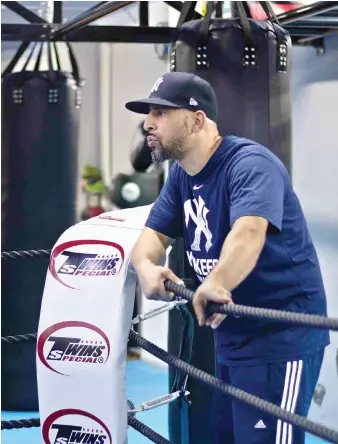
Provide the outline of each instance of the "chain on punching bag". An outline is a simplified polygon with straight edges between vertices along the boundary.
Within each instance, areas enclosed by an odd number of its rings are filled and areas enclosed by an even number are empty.
[[[15,67],[26,51],[28,44],[22,44],[2,76],[2,250],[49,249],[67,228],[76,223],[77,158],[79,123],[79,111],[81,103],[81,82],[77,62],[71,47],[67,44],[71,67],[71,72],[62,71],[56,43],[34,43],[21,71],[14,72]],[[2,263],[2,336],[21,334],[37,330],[43,289],[49,258],[39,258],[32,261],[10,261]],[[34,344],[23,343],[16,346],[2,346],[2,408],[10,410],[36,410],[38,406]],[[40,70],[44,47],[47,48],[48,70]],[[26,69],[36,50],[37,56],[33,71]],[[53,53],[57,66],[53,66]]]

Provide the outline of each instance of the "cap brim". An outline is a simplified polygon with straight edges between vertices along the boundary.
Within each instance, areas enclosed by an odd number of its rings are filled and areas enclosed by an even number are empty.
[[[125,105],[126,108],[131,111],[136,113],[143,114],[148,114],[150,111],[150,106],[153,105],[166,107],[171,108],[182,108],[182,107],[178,105],[163,99],[157,98],[146,98],[148,99],[144,99],[136,101],[127,102]]]

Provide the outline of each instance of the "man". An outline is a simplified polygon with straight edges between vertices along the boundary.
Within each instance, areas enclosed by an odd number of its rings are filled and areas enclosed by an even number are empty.
[[[329,343],[328,331],[259,320],[252,320],[215,314],[206,320],[204,312],[207,302],[228,303],[326,315],[326,299],[318,260],[299,201],[292,187],[288,173],[280,160],[266,148],[252,141],[234,136],[220,137],[216,124],[218,108],[214,90],[206,81],[192,74],[172,72],[158,79],[147,99],[126,103],[127,110],[147,115],[144,126],[148,134],[148,142],[154,161],[174,160],[169,176],[151,211],[145,227],[132,252],[132,261],[145,296],[152,299],[170,299],[163,285],[166,279],[181,283],[171,270],[155,265],[173,239],[183,236],[188,259],[200,283],[194,297],[193,305],[199,325],[211,326],[215,331],[215,343],[217,358],[217,376],[225,382],[274,403],[291,412],[307,415],[322,363],[325,348]],[[304,443],[304,432],[261,411],[215,391],[212,415],[214,443],[254,444]]]

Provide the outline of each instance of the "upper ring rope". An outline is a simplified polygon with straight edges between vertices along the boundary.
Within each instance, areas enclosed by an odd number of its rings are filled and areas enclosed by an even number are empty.
[[[277,322],[282,322],[307,326],[338,331],[338,319],[317,315],[298,313],[272,309],[239,305],[240,304],[226,304],[208,303],[208,310],[212,313],[218,313],[227,314],[249,318],[257,318],[271,320]],[[51,255],[52,250],[28,250],[26,251],[13,251],[1,253],[1,259],[17,259],[39,257]],[[169,280],[164,283],[167,290],[175,293],[175,295],[192,302],[194,293],[190,290]]]
[[[279,310],[255,307],[233,304],[228,304],[208,303],[207,309],[211,313],[219,313],[250,318],[257,318],[270,320],[278,322],[283,322],[308,326],[325,329],[329,329],[338,331],[338,319],[323,316],[291,312]],[[166,290],[173,292],[177,296],[186,299],[191,302],[193,302],[194,292],[169,280],[164,283]]]

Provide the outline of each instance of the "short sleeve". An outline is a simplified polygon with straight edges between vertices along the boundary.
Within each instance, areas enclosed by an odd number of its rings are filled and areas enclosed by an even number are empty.
[[[179,172],[176,164],[174,164],[169,171],[168,177],[160,193],[151,210],[147,220],[145,226],[150,228],[167,236],[174,239],[183,236],[182,213],[181,194],[179,190]]]
[[[230,225],[232,226],[237,219],[244,216],[259,216],[264,218],[274,227],[280,232],[282,226],[284,199],[284,181],[282,173],[278,165],[274,163],[273,159],[263,155],[253,153],[239,159],[234,165],[229,178],[228,190],[230,199]]]

